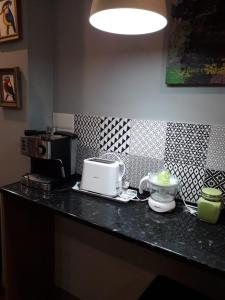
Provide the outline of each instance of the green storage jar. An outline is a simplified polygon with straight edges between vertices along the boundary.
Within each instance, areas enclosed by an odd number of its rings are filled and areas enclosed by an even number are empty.
[[[218,189],[212,188],[208,188],[204,187],[202,190],[201,196],[197,202],[198,206],[198,218],[204,221],[214,224],[217,222],[220,215],[222,204],[222,200],[221,202],[222,196],[222,192]]]

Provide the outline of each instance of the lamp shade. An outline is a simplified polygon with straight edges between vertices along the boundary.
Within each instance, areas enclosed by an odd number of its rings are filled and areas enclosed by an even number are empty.
[[[163,29],[167,25],[166,10],[166,5],[165,0],[93,0],[90,14],[89,23],[96,28],[107,32],[119,34],[134,35],[151,33]]]

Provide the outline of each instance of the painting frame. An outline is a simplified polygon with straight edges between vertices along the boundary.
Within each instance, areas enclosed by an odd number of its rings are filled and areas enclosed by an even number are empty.
[[[225,25],[224,21],[225,15],[225,4],[224,0],[209,0],[205,3],[204,0],[172,0],[171,13],[167,61],[166,68],[166,78],[165,82],[168,87],[225,87]]]
[[[0,106],[4,108],[16,109],[20,109],[21,107],[20,92],[20,71],[18,67],[14,67],[16,68],[4,68],[0,69]]]
[[[21,6],[20,8],[21,3],[20,0],[0,0],[0,44],[2,43],[9,42],[17,40],[20,40],[22,36],[21,23]]]

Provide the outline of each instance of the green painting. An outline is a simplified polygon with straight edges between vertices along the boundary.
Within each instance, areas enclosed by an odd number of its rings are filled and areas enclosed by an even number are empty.
[[[171,18],[168,55],[166,75],[166,84],[170,86],[225,86],[225,0],[172,0]]]

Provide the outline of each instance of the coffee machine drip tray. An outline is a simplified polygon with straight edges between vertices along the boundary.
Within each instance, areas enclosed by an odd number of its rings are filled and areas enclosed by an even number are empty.
[[[25,185],[29,187],[39,189],[45,191],[50,191],[55,188],[56,182],[57,180],[53,178],[45,176],[38,174],[25,174],[27,175],[22,176],[20,180],[21,184]]]

